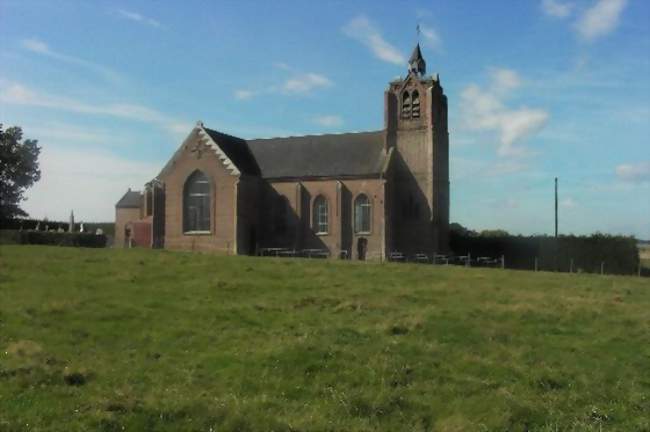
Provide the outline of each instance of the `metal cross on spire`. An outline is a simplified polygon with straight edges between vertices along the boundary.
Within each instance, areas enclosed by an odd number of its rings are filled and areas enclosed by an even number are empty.
[[[416,28],[417,41],[418,45],[420,41],[420,36],[421,32],[420,25],[421,24],[417,23]]]

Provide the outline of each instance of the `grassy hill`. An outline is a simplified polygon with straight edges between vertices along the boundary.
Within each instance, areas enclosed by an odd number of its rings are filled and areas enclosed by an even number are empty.
[[[0,431],[162,430],[167,431],[504,431],[650,431],[650,282],[642,278],[542,273],[416,265],[250,258],[139,250],[86,250],[50,247],[0,246]]]

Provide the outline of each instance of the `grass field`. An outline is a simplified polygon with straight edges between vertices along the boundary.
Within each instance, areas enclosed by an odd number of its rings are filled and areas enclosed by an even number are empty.
[[[370,264],[314,260],[269,259],[139,250],[86,250],[50,247],[0,246],[0,431],[419,431],[650,431],[650,281],[644,278],[541,273],[399,264]]]

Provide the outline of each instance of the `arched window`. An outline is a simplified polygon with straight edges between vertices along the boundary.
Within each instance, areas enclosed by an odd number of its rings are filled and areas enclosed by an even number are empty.
[[[183,201],[183,222],[184,232],[210,232],[210,226],[211,192],[210,180],[202,171],[196,171],[188,177],[184,186]]]
[[[321,194],[315,198],[313,205],[313,210],[312,214],[313,218],[312,223],[312,227],[316,234],[328,234],[328,203],[326,199]]]
[[[414,90],[412,94],[412,117],[415,118],[419,118],[420,116],[420,105],[419,94],[417,90]]]
[[[402,108],[401,112],[402,114],[402,118],[410,118],[411,114],[411,99],[410,95],[408,91],[405,91],[402,95]]]
[[[354,232],[358,234],[366,234],[370,232],[371,208],[371,204],[369,198],[364,194],[359,194],[355,200],[354,205]]]

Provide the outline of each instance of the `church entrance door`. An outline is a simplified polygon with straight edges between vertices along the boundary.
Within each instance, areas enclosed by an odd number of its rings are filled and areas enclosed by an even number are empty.
[[[367,239],[365,238],[359,238],[357,241],[357,245],[358,259],[360,260],[364,260],[366,259],[367,249]]]

